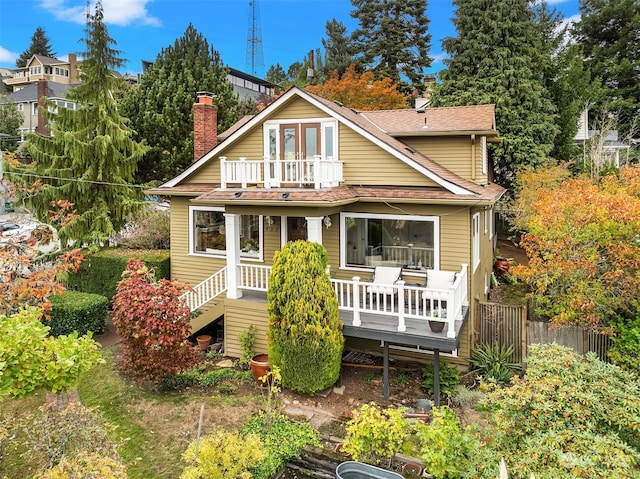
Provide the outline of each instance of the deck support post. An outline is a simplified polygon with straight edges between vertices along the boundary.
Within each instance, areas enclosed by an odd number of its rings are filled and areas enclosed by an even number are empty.
[[[389,400],[389,344],[387,341],[383,341],[383,374],[384,396],[384,400]]]
[[[440,407],[440,390],[439,373],[440,367],[439,354],[439,350],[435,348],[434,353],[434,363],[433,367],[434,381],[434,403],[436,407]]]

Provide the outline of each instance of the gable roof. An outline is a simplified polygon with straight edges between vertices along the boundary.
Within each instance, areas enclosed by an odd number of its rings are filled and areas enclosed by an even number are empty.
[[[470,195],[483,194],[483,186],[462,178],[433,160],[409,147],[388,133],[385,128],[394,125],[402,126],[407,132],[412,127],[415,133],[421,131],[423,123],[412,121],[418,113],[414,110],[391,110],[379,112],[362,112],[346,107],[339,103],[324,98],[297,87],[292,87],[280,97],[261,112],[250,118],[245,117],[220,136],[227,140],[218,145],[194,163],[179,175],[161,186],[161,188],[172,188],[216,157],[220,150],[240,139],[244,133],[267,119],[284,104],[297,97],[302,98],[369,140],[393,156],[402,161],[450,192],[459,195]],[[445,109],[457,111],[447,111],[433,117],[449,128],[465,128],[458,130],[447,130],[461,135],[476,132],[498,136],[495,128],[485,128],[494,125],[492,104],[476,107],[460,107]],[[451,119],[457,112],[466,120],[456,122]],[[476,129],[468,129],[476,124]],[[482,113],[476,116],[474,112]]]

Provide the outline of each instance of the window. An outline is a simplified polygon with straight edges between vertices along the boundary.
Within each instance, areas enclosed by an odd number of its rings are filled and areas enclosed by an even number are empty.
[[[478,266],[480,262],[480,213],[475,213],[472,217],[472,262],[474,271]]]
[[[32,103],[32,115],[37,115],[38,113],[38,103],[36,102],[34,103]]]
[[[190,207],[190,253],[222,256],[226,256],[226,234],[224,209],[208,207]],[[240,215],[240,240],[241,256],[249,258],[261,258],[262,250],[262,234],[261,217],[257,215]]]
[[[341,265],[346,266],[360,266],[373,267],[379,265],[398,266],[410,269],[433,269],[439,265],[439,221],[438,217],[393,215],[383,215],[356,213],[341,213]]]
[[[485,210],[484,219],[484,233],[489,235],[489,239],[493,237],[493,210],[494,209],[490,208]]]
[[[24,109],[24,105],[23,103],[19,103],[17,107],[18,107],[18,111],[22,112]]]

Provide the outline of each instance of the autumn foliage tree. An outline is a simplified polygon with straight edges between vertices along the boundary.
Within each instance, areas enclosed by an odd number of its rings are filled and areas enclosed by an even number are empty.
[[[156,384],[195,364],[198,360],[197,352],[186,339],[191,333],[189,320],[190,311],[186,303],[179,298],[185,288],[176,282],[163,279],[157,280],[154,273],[141,260],[131,259],[128,263],[122,279],[118,284],[113,301],[114,314],[113,319],[117,332],[122,338],[123,349],[120,366],[122,371],[139,382],[147,381]]]
[[[398,91],[396,86],[390,78],[386,78],[379,80],[374,80],[374,73],[369,71],[365,72],[361,75],[357,73],[353,63],[340,78],[337,71],[331,71],[329,80],[320,85],[314,85],[306,87],[307,90],[325,98],[343,103],[347,107],[363,110],[405,109],[408,104],[408,97]]]
[[[537,170],[526,169],[517,176],[517,194],[512,210],[514,227],[524,232],[521,243],[529,258],[529,264],[518,266],[514,273],[529,284],[539,312],[548,317],[556,324],[572,324],[595,328],[610,326],[615,318],[635,318],[640,310],[640,166],[629,167],[596,180],[586,177],[571,177],[567,167],[562,165]]]

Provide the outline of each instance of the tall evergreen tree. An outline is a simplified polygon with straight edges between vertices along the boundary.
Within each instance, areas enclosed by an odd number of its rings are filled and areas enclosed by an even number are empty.
[[[552,158],[565,161],[575,157],[578,152],[575,137],[578,127],[579,116],[594,94],[589,75],[582,67],[582,59],[579,48],[575,45],[568,41],[568,29],[563,23],[563,19],[556,9],[552,8],[544,1],[533,4],[534,21],[542,39],[542,49],[540,53],[544,83],[557,110],[556,122],[558,129],[550,155]]]
[[[39,219],[46,220],[52,202],[66,200],[72,203],[78,215],[76,219],[59,229],[61,240],[73,240],[79,243],[103,243],[124,226],[126,217],[140,206],[141,192],[129,184],[133,179],[137,163],[146,149],[133,140],[133,132],[127,125],[127,120],[120,115],[114,97],[114,92],[121,88],[123,80],[114,76],[112,71],[123,65],[124,61],[118,57],[119,52],[110,46],[116,43],[109,35],[103,20],[103,4],[98,0],[93,15],[88,15],[85,40],[86,51],[81,73],[82,84],[70,90],[67,97],[81,106],[76,110],[59,107],[49,101],[43,112],[48,119],[52,136],[35,134],[28,139],[24,149],[33,159],[28,172],[34,176],[15,176],[23,184],[37,178],[44,187],[26,199]]]
[[[151,148],[144,157],[139,167],[137,181],[144,182],[166,179],[175,176],[193,162],[193,106],[198,91],[213,92],[218,110],[218,131],[223,131],[235,123],[244,109],[227,78],[228,71],[222,62],[219,54],[197,30],[190,24],[183,35],[157,55],[153,65],[142,77],[138,85],[131,89],[122,99],[122,111],[131,121],[131,125],[140,139],[145,139]]]
[[[445,38],[442,43],[450,58],[445,61],[447,68],[440,73],[441,82],[434,88],[433,99],[434,106],[446,106],[495,103],[496,107],[496,122],[503,141],[492,149],[497,181],[506,186],[510,186],[515,169],[522,165],[543,163],[551,150],[558,129],[555,123],[555,109],[544,81],[544,72],[549,62],[541,57],[545,52],[540,33],[534,21],[534,15],[526,0],[454,0],[455,14],[453,21],[458,36]]]
[[[23,122],[23,114],[19,111],[16,103],[6,102],[6,98],[0,98],[0,134],[10,135],[7,138],[0,137],[0,149],[11,151],[13,151],[17,148],[17,144],[19,137],[19,129]]]
[[[46,37],[44,29],[42,27],[38,26],[31,38],[31,43],[28,49],[23,52],[16,61],[16,66],[19,68],[26,66],[29,59],[35,54],[42,55],[48,57],[55,57],[56,53],[52,51],[52,48],[49,43],[49,39]]]
[[[397,84],[408,85],[414,88],[423,88],[424,69],[431,66],[432,59],[429,55],[431,35],[427,33],[429,21],[426,15],[427,0],[350,0],[355,9],[350,15],[359,21],[359,28],[352,33],[355,51],[361,58],[364,68],[373,70],[378,79],[389,77]]]
[[[575,25],[574,33],[584,52],[584,64],[593,78],[599,80],[605,88],[605,94],[597,107],[619,115],[618,124],[624,134],[629,133],[632,123],[637,120],[640,110],[640,3],[636,0],[580,0],[581,20]]]
[[[335,18],[326,22],[326,30],[327,38],[322,38],[322,44],[325,51],[325,60],[324,64],[325,72],[327,79],[332,71],[337,71],[339,76],[343,75],[351,64],[356,62],[352,52],[351,40],[343,23],[338,21]]]
[[[287,75],[284,70],[280,63],[276,63],[276,64],[269,67],[266,74],[266,80],[277,85],[282,86],[287,79]]]

